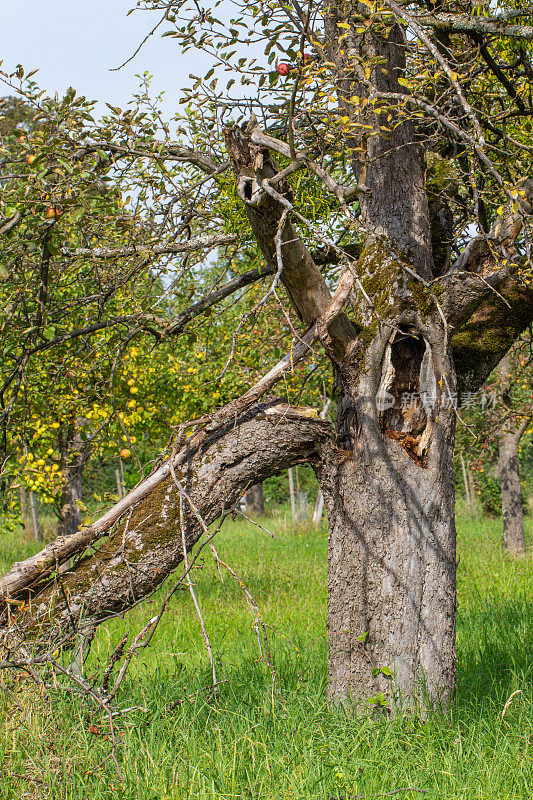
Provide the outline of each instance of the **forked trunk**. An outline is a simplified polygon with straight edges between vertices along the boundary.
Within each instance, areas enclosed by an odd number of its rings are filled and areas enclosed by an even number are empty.
[[[519,438],[516,433],[505,430],[499,436],[499,470],[501,485],[501,497],[504,544],[508,552],[513,555],[522,555],[525,551],[525,540],[518,450]]]
[[[409,704],[447,705],[453,694],[455,679],[455,578],[456,570],[454,505],[453,449],[455,417],[446,384],[453,393],[453,371],[449,362],[428,339],[397,333],[385,344],[377,338],[367,352],[365,371],[349,389],[355,400],[352,426],[353,452],[332,451],[329,464],[318,472],[327,507],[329,524],[328,574],[329,695],[331,700],[366,705],[399,706]]]

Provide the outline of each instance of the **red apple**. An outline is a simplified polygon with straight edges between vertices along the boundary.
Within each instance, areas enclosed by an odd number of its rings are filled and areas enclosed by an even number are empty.
[[[280,75],[284,76],[288,75],[291,69],[290,65],[285,62],[281,62],[277,65],[276,70]]]

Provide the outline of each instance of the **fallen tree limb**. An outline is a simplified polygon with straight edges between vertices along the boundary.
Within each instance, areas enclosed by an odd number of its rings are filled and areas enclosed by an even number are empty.
[[[68,537],[61,537],[45,547],[42,551],[22,562],[15,563],[12,568],[0,581],[0,598],[11,598],[55,570],[68,559],[84,550],[106,534],[120,518],[138,503],[151,494],[170,474],[170,465],[168,459],[164,464],[93,524]],[[296,343],[290,353],[286,356],[241,397],[228,404],[210,416],[199,421],[208,423],[204,428],[192,435],[181,450],[177,453],[175,461],[176,466],[184,462],[219,427],[229,420],[233,420],[253,405],[305,356],[316,339],[316,325]]]
[[[70,644],[77,633],[92,628],[111,616],[123,613],[156,589],[183,560],[182,528],[180,518],[179,487],[168,473],[148,494],[129,510],[128,515],[99,549],[81,559],[67,572],[58,572],[45,588],[35,596],[31,592],[23,609],[16,615],[11,604],[2,640],[10,647],[21,641],[31,642],[31,652],[46,651],[59,644]],[[320,419],[305,409],[294,408],[272,401],[255,407],[221,427],[199,449],[173,468],[178,481],[184,487],[205,524],[210,524],[235,503],[249,486],[299,463],[318,463],[323,449],[332,443],[334,433],[331,423]],[[185,511],[187,552],[198,542],[206,528],[188,507]]]
[[[59,538],[35,555],[24,561],[15,563],[12,568],[0,581],[0,597],[7,601],[22,590],[30,588],[38,580],[45,578],[71,557],[81,552],[104,536],[125,513],[151,494],[170,475],[170,464],[168,459],[164,464],[98,520],[90,526],[81,530],[72,536]],[[228,421],[236,422],[237,418],[256,403],[286,374],[301,360],[305,357],[318,337],[316,323],[304,336],[296,341],[288,354],[245,393],[214,413],[196,421],[195,424],[205,423],[203,427],[189,438],[175,457],[174,466],[179,466],[192,457]],[[318,322],[325,328],[341,313],[353,281],[352,273],[346,272],[342,276],[334,296]]]

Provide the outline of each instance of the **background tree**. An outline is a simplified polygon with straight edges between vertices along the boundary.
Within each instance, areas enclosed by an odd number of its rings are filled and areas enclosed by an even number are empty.
[[[523,496],[522,484],[529,489],[531,475],[529,454],[531,427],[531,340],[529,332],[518,340],[485,384],[483,391],[476,397],[472,397],[461,411],[461,417],[464,423],[458,436],[458,446],[469,462],[468,468],[475,477],[471,487],[474,494],[479,491],[479,497],[486,511],[492,515],[502,514],[504,544],[509,553],[517,555],[525,553],[524,508],[527,504],[527,497]]]

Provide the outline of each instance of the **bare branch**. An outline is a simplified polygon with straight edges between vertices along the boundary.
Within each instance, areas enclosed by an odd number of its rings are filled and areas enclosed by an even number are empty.
[[[464,13],[453,14],[447,13],[417,15],[413,17],[420,25],[429,26],[439,30],[451,33],[479,33],[497,37],[503,37],[528,40],[533,40],[533,25],[506,24],[506,20],[512,16],[516,17],[528,13],[523,10],[510,12],[505,12],[501,14],[489,17],[478,16],[474,17]]]
[[[238,242],[240,237],[236,234],[229,234],[202,238],[176,244],[166,243],[159,245],[147,245],[141,244],[137,246],[122,248],[77,248],[73,250],[62,248],[61,252],[63,256],[103,259],[113,259],[137,255],[142,257],[194,252],[198,250],[209,249]]]

